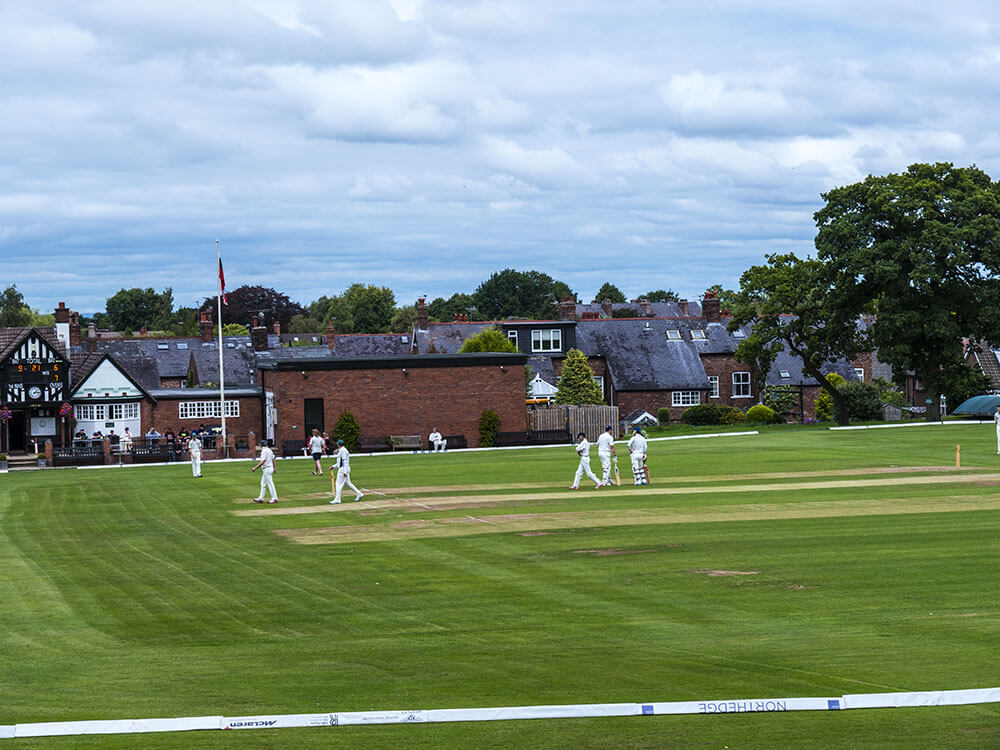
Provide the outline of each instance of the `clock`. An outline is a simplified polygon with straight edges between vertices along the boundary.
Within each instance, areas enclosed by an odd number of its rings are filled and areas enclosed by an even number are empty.
[[[28,389],[28,394],[29,398],[34,399],[39,399],[42,394],[41,388],[37,386],[33,386]]]

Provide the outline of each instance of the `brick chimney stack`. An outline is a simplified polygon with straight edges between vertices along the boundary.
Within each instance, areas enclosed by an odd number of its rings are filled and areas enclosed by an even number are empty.
[[[574,298],[570,296],[560,300],[558,308],[559,310],[559,320],[575,320],[576,316],[576,303]]]
[[[425,297],[419,297],[416,304],[417,322],[417,326],[418,330],[428,330],[428,312]]]
[[[266,326],[260,325],[255,317],[253,327],[250,332],[251,336],[251,343],[254,351],[266,351],[268,348],[268,330]]]
[[[642,317],[652,317],[652,310],[651,303],[647,297],[641,297],[638,301],[640,306]]]
[[[70,311],[70,327],[69,334],[71,347],[77,347],[81,345],[80,315],[74,311]]]
[[[279,320],[275,320],[272,327],[274,334],[281,336],[281,325]]]
[[[703,315],[708,322],[713,322],[717,323],[721,321],[720,308],[720,304],[716,292],[712,290],[707,290],[702,301],[702,309]]]
[[[688,300],[683,299],[678,301],[678,306],[680,310],[682,316],[689,316],[689,311]]]
[[[55,310],[55,323],[58,324],[62,323],[67,324],[70,322],[70,310],[66,308],[65,303],[60,301],[57,308]]]
[[[207,343],[212,341],[214,337],[213,326],[209,311],[203,310],[200,314],[200,320],[199,324],[200,338],[203,343]]]
[[[326,334],[327,338],[327,342],[330,352],[333,353],[335,349],[336,334],[334,329],[334,325],[332,319],[328,323],[327,331]]]
[[[92,322],[88,324],[87,343],[87,352],[93,353],[97,351],[97,335],[95,323]]]
[[[605,299],[601,301],[601,308],[605,316],[611,318],[613,313],[612,303],[610,299]]]

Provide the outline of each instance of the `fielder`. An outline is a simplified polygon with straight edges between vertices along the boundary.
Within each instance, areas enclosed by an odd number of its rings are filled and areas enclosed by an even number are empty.
[[[634,481],[635,486],[648,484],[648,476],[645,467],[646,455],[648,444],[646,438],[642,435],[640,427],[636,426],[633,430],[633,435],[628,441],[627,445],[630,455]]]
[[[595,489],[602,486],[601,482],[591,469],[590,464],[590,443],[586,440],[585,433],[581,432],[578,435],[579,442],[576,446],[576,452],[580,457],[579,464],[574,479],[573,483],[570,487],[571,491],[579,489],[579,482],[584,473],[595,483]]]
[[[197,434],[193,434],[190,438],[187,445],[190,454],[193,475],[196,479],[201,477],[201,464],[202,444]]]
[[[612,457],[615,453],[613,429],[609,424],[599,437],[597,442],[598,450],[598,456],[601,462],[602,468],[602,484],[609,487],[611,480]]]
[[[446,451],[447,442],[435,426],[428,437],[429,447],[435,452],[442,452]]]
[[[350,474],[349,453],[344,444],[342,438],[336,441],[338,448],[335,454],[335,465],[330,467],[331,474],[336,467],[335,494],[335,498],[329,504],[337,504],[341,503],[341,496],[344,485],[356,493],[355,502],[360,501],[364,495],[350,480]]]
[[[275,460],[275,456],[271,447],[273,444],[273,439],[266,439],[261,448],[261,456],[259,461],[252,469],[253,472],[262,467],[261,483],[259,496],[252,501],[263,504],[264,500],[265,488],[270,494],[270,499],[266,502],[271,503],[277,503],[278,499],[273,479],[273,475],[276,471]]]
[[[997,455],[1000,455],[1000,405],[998,405],[996,413],[994,415],[994,419],[996,427],[997,443]]]

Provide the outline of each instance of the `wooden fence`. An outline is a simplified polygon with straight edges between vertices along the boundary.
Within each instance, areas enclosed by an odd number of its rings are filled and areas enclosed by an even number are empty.
[[[528,429],[541,431],[566,429],[574,442],[578,433],[584,432],[589,441],[595,441],[608,425],[612,425],[617,438],[619,433],[618,407],[599,405],[540,405],[528,410]]]

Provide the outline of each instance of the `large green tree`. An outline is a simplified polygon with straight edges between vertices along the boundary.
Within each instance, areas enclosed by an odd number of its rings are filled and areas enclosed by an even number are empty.
[[[471,336],[463,342],[462,346],[458,351],[462,353],[489,352],[505,352],[514,353],[518,352],[517,346],[498,328],[491,326]]]
[[[343,295],[350,309],[354,324],[354,333],[388,333],[394,315],[396,311],[394,293],[390,288],[356,283],[348,288]]]
[[[476,301],[474,295],[456,293],[447,299],[439,297],[434,299],[428,306],[427,310],[429,317],[441,322],[450,322],[458,315],[467,315],[470,320],[480,320],[476,306]]]
[[[607,300],[613,303],[626,303],[627,299],[623,292],[616,286],[606,281],[600,288],[596,295],[595,301],[600,302]]]
[[[9,327],[18,327],[30,325],[31,321],[31,310],[24,303],[23,295],[17,290],[16,285],[10,285],[0,293],[0,328]]]
[[[571,348],[567,353],[557,385],[556,394],[553,401],[557,404],[599,404],[603,402],[600,388],[594,379],[594,373],[585,356],[579,349]]]
[[[475,305],[480,315],[487,319],[504,319],[510,317],[520,317],[542,319],[554,319],[557,314],[557,294],[562,293],[564,297],[568,286],[554,280],[546,274],[536,271],[519,272],[513,269],[505,269],[491,275],[489,279],[481,283],[474,294]]]
[[[868,178],[861,182],[832,190],[822,196],[827,204],[814,215],[818,229],[815,245],[829,273],[833,291],[832,302],[838,310],[859,313],[873,308],[877,317],[869,332],[880,360],[891,365],[898,380],[912,371],[929,395],[928,419],[938,418],[938,395],[949,390],[956,381],[967,379],[962,337],[977,341],[1000,342],[1000,317],[995,313],[1000,303],[1000,186],[977,167],[957,168],[949,163],[913,164],[904,173]]]
[[[786,350],[802,360],[804,371],[815,379],[832,400],[838,424],[849,423],[847,403],[834,384],[824,375],[830,363],[841,358],[851,359],[864,348],[864,338],[853,314],[830,304],[830,288],[824,277],[824,264],[816,260],[800,260],[793,254],[769,255],[767,265],[753,266],[742,274],[740,290],[734,295],[730,312],[733,316],[728,326],[730,332],[749,324],[751,331],[736,349],[735,356],[738,360],[752,365],[760,387],[779,352]]]
[[[106,323],[115,331],[134,331],[146,327],[152,330],[169,330],[174,326],[172,288],[167,288],[160,294],[151,289],[130,288],[121,290],[106,300]]]
[[[651,302],[658,302],[662,303],[679,301],[678,295],[672,290],[661,289],[648,292],[644,296]]]

